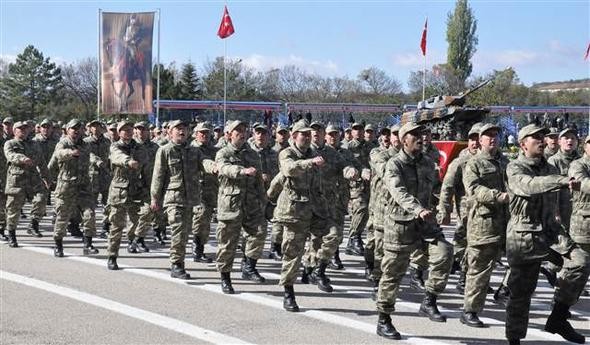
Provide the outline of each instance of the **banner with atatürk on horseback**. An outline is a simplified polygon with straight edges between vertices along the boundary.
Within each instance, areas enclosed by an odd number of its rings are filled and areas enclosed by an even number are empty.
[[[152,99],[154,94],[151,80],[154,13],[114,13],[102,12],[101,51],[101,73],[102,113],[107,114],[125,113],[130,114],[149,114],[152,110]]]

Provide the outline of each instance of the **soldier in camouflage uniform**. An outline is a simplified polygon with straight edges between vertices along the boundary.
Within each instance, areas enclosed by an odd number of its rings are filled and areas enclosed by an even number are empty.
[[[505,234],[508,217],[508,211],[507,206],[509,199],[506,189],[506,178],[505,173],[508,160],[500,151],[498,133],[501,127],[491,124],[485,124],[479,130],[480,152],[467,161],[463,173],[463,183],[467,196],[473,204],[469,211],[467,225],[467,246],[465,254],[467,265],[467,275],[464,300],[464,310],[460,319],[462,323],[472,327],[484,327],[483,323],[477,316],[483,309],[491,275],[496,261],[502,256],[505,240]]]
[[[4,154],[4,150],[1,150],[0,153],[0,240],[8,241],[9,239],[5,232],[6,228],[6,201],[5,186],[6,182],[7,162],[6,158]],[[3,148],[6,140],[4,139],[3,126],[0,126],[0,147]]]
[[[362,237],[362,233],[366,226],[369,217],[368,204],[370,196],[370,180],[371,174],[369,162],[370,147],[364,139],[364,126],[359,123],[352,124],[352,139],[346,144],[346,148],[350,151],[359,162],[362,170],[359,178],[355,181],[350,181],[350,201],[351,221],[348,241],[346,249],[347,254],[351,255],[364,256],[364,251]]]
[[[221,284],[223,292],[230,294],[235,293],[231,283],[230,275],[242,227],[246,234],[245,256],[242,268],[242,278],[262,283],[266,280],[261,276],[256,268],[257,261],[262,255],[266,233],[264,210],[267,204],[261,164],[258,156],[245,141],[246,124],[237,120],[230,123],[226,128],[230,135],[230,140],[227,145],[217,152],[216,161],[218,168],[219,181],[217,238],[218,242],[217,261],[217,268],[221,275],[222,280]]]
[[[402,150],[392,159],[387,162],[383,181],[385,186],[391,195],[391,199],[387,206],[384,233],[384,255],[381,266],[383,272],[379,285],[377,304],[379,315],[376,334],[391,339],[401,339],[400,335],[392,324],[390,315],[395,311],[395,302],[401,281],[409,264],[411,253],[419,246],[427,248],[430,267],[429,279],[426,283],[425,296],[419,310],[420,315],[424,315],[437,322],[446,322],[446,317],[439,312],[436,301],[438,294],[444,292],[452,262],[452,245],[445,240],[441,230],[435,223],[434,214],[430,209],[433,183],[436,178],[434,164],[430,158],[422,153],[422,132],[425,127],[409,122],[400,128],[399,137],[403,144]]]
[[[283,228],[278,224],[272,221],[271,230],[271,250],[268,257],[280,262],[282,255],[281,246],[282,242]],[[277,157],[277,172],[278,170],[278,155],[281,151],[289,146],[289,129],[285,125],[279,124],[276,129],[275,136],[275,142],[272,149],[275,153]],[[269,202],[275,202],[276,204],[276,199],[269,198]],[[273,217],[272,216],[272,208],[269,209],[269,216]],[[278,193],[276,196],[278,197]]]
[[[39,133],[37,133],[33,139],[39,147],[43,156],[44,162],[49,162],[55,148],[57,141],[53,139],[52,132],[53,125],[49,119],[44,119],[39,125]],[[50,193],[48,193],[47,205],[51,205],[50,201],[51,197]],[[38,229],[38,224],[32,224],[32,226],[36,226]],[[51,189],[53,190],[53,185]]]
[[[467,216],[469,212],[469,203],[468,199],[465,195],[465,190],[463,182],[463,172],[468,160],[478,153],[479,145],[479,129],[482,123],[476,123],[470,130],[468,134],[468,146],[460,152],[458,157],[452,161],[447,170],[442,183],[437,212],[437,223],[444,225],[449,225],[453,206],[456,210],[458,220],[453,239],[454,251],[454,261],[451,273],[459,268],[460,272],[456,288],[462,295],[464,293],[467,268],[466,263],[463,259],[467,243]]]
[[[200,204],[201,190],[200,180],[202,172],[211,173],[216,173],[216,163],[203,156],[197,148],[189,145],[187,141],[189,134],[186,124],[179,120],[174,120],[169,125],[169,142],[158,149],[155,159],[151,185],[151,210],[157,212],[163,208],[168,218],[168,222],[171,228],[171,242],[170,251],[171,273],[172,278],[189,279],[190,275],[186,272],[184,263],[186,247],[192,224],[193,208]]]
[[[3,132],[3,136],[2,136],[5,141],[5,142],[9,140],[14,138],[14,133],[13,118],[11,117],[5,117],[2,122]]]
[[[57,165],[58,172],[55,196],[55,206],[56,218],[53,237],[56,245],[54,251],[55,257],[63,257],[63,238],[66,234],[67,225],[71,218],[81,217],[84,240],[83,255],[97,254],[98,250],[91,243],[96,233],[95,216],[96,199],[90,181],[89,167],[92,160],[96,158],[86,142],[82,140],[82,123],[76,119],[72,119],[66,126],[67,134],[56,146],[51,160]]]
[[[305,247],[306,240],[310,234],[321,237],[328,233],[327,221],[328,215],[327,202],[323,195],[321,181],[322,181],[320,168],[326,162],[311,149],[311,128],[305,119],[294,123],[292,130],[292,141],[289,148],[284,149],[279,155],[279,168],[281,175],[285,177],[282,190],[278,198],[277,206],[274,212],[274,220],[284,227],[284,233],[282,247],[283,252],[281,274],[279,285],[283,286],[285,292],[283,306],[285,310],[293,312],[300,311],[295,299],[293,286]]]
[[[548,159],[559,151],[559,130],[554,127],[550,127],[549,131],[545,137],[545,143],[546,145],[544,151],[544,156],[547,161]]]
[[[10,247],[17,247],[16,230],[22,209],[27,197],[32,197],[32,207],[31,212],[32,218],[38,222],[45,214],[47,189],[49,182],[46,163],[35,144],[31,141],[24,140],[28,134],[27,123],[19,121],[14,124],[14,139],[8,140],[4,145],[4,152],[7,162],[7,174],[5,192],[7,196],[6,205],[6,219],[9,236],[9,243]],[[41,233],[36,228],[28,228],[29,233],[37,237],[42,237]]]
[[[551,165],[563,176],[567,176],[569,168],[571,162],[580,158],[580,156],[577,150],[578,143],[576,130],[570,128],[566,128],[559,133],[558,137],[559,151],[546,160]],[[568,232],[570,227],[570,221],[572,210],[571,192],[567,189],[563,189],[559,191],[559,217],[562,225]],[[542,265],[540,270],[546,277],[551,286],[555,287],[557,280],[557,273],[562,268],[549,262],[547,262]]]
[[[368,148],[369,153],[370,153],[372,149],[379,147],[380,144],[378,138],[376,138],[376,132],[375,128],[376,127],[371,124],[367,124],[364,129],[364,139]]]
[[[343,138],[341,144],[346,147],[346,146],[352,139],[352,128],[350,127],[348,127],[344,129],[344,133]]]
[[[214,209],[217,207],[218,187],[219,187],[216,174],[203,173],[201,177],[201,191],[202,195],[200,205],[195,206],[193,210],[193,224],[192,228],[193,238],[192,247],[193,261],[198,262],[211,263],[212,259],[204,255],[204,247],[209,238],[212,218]],[[204,157],[214,159],[218,150],[211,141],[211,124],[207,122],[198,123],[194,130],[194,141],[190,144],[199,149]]]
[[[558,240],[567,244],[567,234],[561,230],[556,220],[557,198],[555,192],[563,188],[580,189],[580,182],[560,175],[545,159],[543,154],[544,144],[544,136],[549,130],[532,124],[524,127],[519,131],[518,138],[521,150],[519,157],[508,164],[507,170],[510,216],[506,236],[506,254],[511,270],[508,280],[509,297],[506,309],[506,337],[510,344],[520,344],[520,339],[525,338],[527,332],[531,299],[537,283],[541,262],[549,258],[554,249],[563,255],[571,250],[571,245],[556,247]],[[558,333],[567,339],[579,342],[583,337],[575,332],[567,320],[568,306],[556,302],[552,316],[545,329],[551,332]]]

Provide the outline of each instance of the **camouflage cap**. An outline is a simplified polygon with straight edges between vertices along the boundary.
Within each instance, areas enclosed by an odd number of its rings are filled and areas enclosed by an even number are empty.
[[[134,128],[146,128],[147,130],[148,126],[148,125],[146,121],[139,121],[134,124]]]
[[[404,136],[409,133],[418,130],[423,131],[425,130],[425,126],[412,122],[408,122],[401,127],[399,131],[399,135],[398,135],[401,140]]]
[[[487,131],[492,130],[500,131],[501,128],[495,124],[487,123],[488,124],[483,124],[479,129],[479,134],[480,136]]]
[[[87,122],[87,126],[95,126],[93,125],[101,126],[102,124],[99,120],[95,119],[93,120],[88,123]]]
[[[350,127],[346,127],[344,130],[344,132],[351,132],[352,128]]]
[[[109,123],[107,127],[108,127],[109,130],[116,130],[117,128],[117,124],[116,122],[112,122],[110,123]]]
[[[39,125],[42,126],[51,126],[53,125],[52,121],[47,118],[46,118],[42,120]]]
[[[361,123],[356,122],[352,124],[351,128],[354,129],[364,129],[364,125]]]
[[[312,130],[312,128],[311,128],[306,120],[303,119],[298,121],[293,125],[292,130],[293,133],[298,132],[308,132]]]
[[[168,121],[164,121],[162,124],[162,128],[168,128],[169,124],[169,123]]]
[[[14,123],[13,128],[19,128],[28,126],[27,122],[25,121],[16,121],[18,122]],[[11,121],[10,123],[12,123]]]
[[[278,133],[283,131],[288,132],[289,130],[290,129],[286,126],[282,124],[279,124],[276,128],[276,132]]]
[[[231,121],[226,127],[226,132],[230,133],[241,125],[242,125],[247,128],[247,124],[245,122],[238,120],[233,120],[235,121]]]
[[[539,126],[535,124],[529,124],[521,129],[518,134],[518,140],[519,142],[526,138],[527,137],[533,135],[537,133],[541,133],[545,135],[547,135],[550,131],[548,128]]]
[[[340,132],[340,128],[332,124],[329,124],[326,128],[326,132],[327,134],[337,132],[339,133]]]
[[[134,127],[134,125],[131,121],[125,120],[124,120],[117,123],[117,132],[121,131],[123,128],[128,126],[132,128]]]
[[[385,126],[380,129],[380,134],[383,135],[390,135],[391,133],[391,129],[389,127]]]
[[[218,124],[214,126],[213,131],[223,131],[223,126]]]
[[[212,129],[211,123],[207,121],[203,122],[199,122],[194,128],[193,131],[196,132],[211,131]]]
[[[393,133],[398,133],[401,128],[401,125],[400,124],[396,124],[390,127],[390,132]]]
[[[184,121],[180,120],[174,120],[167,123],[167,128],[170,129],[180,126],[185,126],[187,125]]]
[[[318,121],[313,121],[310,125],[311,128],[315,130],[318,130],[325,129],[325,125],[322,122]]]
[[[366,131],[375,131],[375,127],[371,124],[367,124],[364,129]]]
[[[265,124],[261,123],[255,123],[253,127],[254,130],[261,130],[268,131],[268,127]]]
[[[577,136],[577,131],[575,129],[571,128],[564,128],[559,134],[559,138],[566,135],[568,133],[572,133]]]
[[[156,126],[154,124],[150,123],[149,125],[149,129],[152,130],[156,128]]]
[[[3,123],[8,123],[12,124],[13,122],[13,118],[9,116],[9,117],[4,118],[2,122]]]
[[[78,127],[82,126],[82,122],[78,119],[71,119],[66,125],[66,129],[75,128],[73,127]]]
[[[557,128],[553,127],[552,126],[546,134],[546,136],[549,136],[554,137],[552,136],[558,137],[559,135],[559,130]]]
[[[480,132],[480,128],[484,125],[482,122],[476,122],[471,128],[468,133],[468,137],[475,134],[479,136]]]

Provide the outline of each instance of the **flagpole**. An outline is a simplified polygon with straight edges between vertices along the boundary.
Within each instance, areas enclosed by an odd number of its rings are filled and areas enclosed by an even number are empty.
[[[227,49],[227,39],[228,38],[224,39],[224,57],[223,61],[224,73],[224,93],[223,110],[223,114],[224,114],[223,118],[224,120],[223,124],[225,127],[226,121],[226,111],[227,91],[227,71],[226,67]]]
[[[424,53],[424,57],[423,74],[423,84],[422,97],[422,101],[426,100],[425,99],[425,91],[426,73],[426,56]]]
[[[157,57],[157,88],[156,93],[157,91],[156,112],[156,125],[160,124],[159,116],[160,110],[160,56],[160,21],[161,13],[160,8],[157,9],[158,17],[158,36]]]
[[[98,63],[97,70],[98,74],[97,87],[97,104],[96,117],[98,121],[100,118],[101,83],[102,73],[101,65],[102,61],[101,36],[101,21],[102,11],[99,7],[98,12]]]

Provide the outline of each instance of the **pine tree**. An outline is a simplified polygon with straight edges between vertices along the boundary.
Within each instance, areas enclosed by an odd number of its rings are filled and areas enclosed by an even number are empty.
[[[189,62],[183,65],[181,71],[181,76],[179,82],[179,93],[180,99],[189,100],[193,100],[200,99],[202,94],[200,86],[200,81],[197,75],[196,68],[193,63],[189,61]]]
[[[476,33],[477,26],[477,22],[469,5],[467,0],[457,0],[454,12],[448,14],[447,25],[447,39],[448,45],[447,60],[447,64],[453,71],[457,78],[460,85],[453,86],[460,89],[464,88],[466,79],[470,76],[472,69],[471,59],[475,53],[478,40]]]

